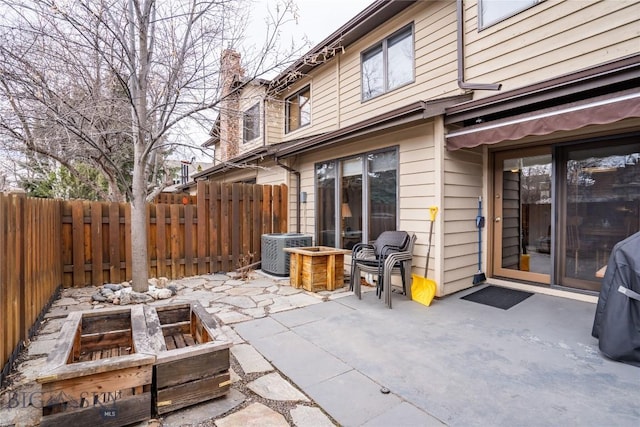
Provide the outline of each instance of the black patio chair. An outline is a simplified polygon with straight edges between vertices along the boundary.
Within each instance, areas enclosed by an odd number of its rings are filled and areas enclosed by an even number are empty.
[[[401,275],[404,294],[410,294],[410,286],[411,262],[413,255],[413,248],[416,238],[415,234],[402,231],[385,231],[371,244],[360,243],[355,245],[352,251],[350,289],[361,299],[361,293],[360,274],[363,272],[377,275],[376,294],[379,298],[384,294],[386,303],[391,309],[391,275],[396,274]]]

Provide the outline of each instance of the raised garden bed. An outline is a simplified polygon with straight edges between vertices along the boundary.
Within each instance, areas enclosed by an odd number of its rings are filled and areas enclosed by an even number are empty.
[[[52,368],[37,379],[42,386],[42,415],[41,426],[62,426],[83,425],[122,426],[149,419],[151,415],[151,392],[153,364],[157,358],[148,343],[143,306],[132,306],[127,308],[106,309],[70,313],[64,323],[55,347],[48,357],[47,365]]]
[[[153,371],[153,410],[159,415],[224,395],[229,391],[231,383],[229,369],[230,365],[229,352],[231,343],[222,332],[211,315],[198,303],[185,303],[144,308],[150,345],[155,351],[156,359]]]

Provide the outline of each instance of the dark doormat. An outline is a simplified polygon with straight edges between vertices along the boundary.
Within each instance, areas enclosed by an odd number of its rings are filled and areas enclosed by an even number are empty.
[[[521,302],[532,295],[534,293],[511,289],[491,285],[460,298],[470,301],[499,308],[506,310]]]

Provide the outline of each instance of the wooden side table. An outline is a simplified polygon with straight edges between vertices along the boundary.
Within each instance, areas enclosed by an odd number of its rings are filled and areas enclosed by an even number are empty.
[[[284,251],[290,253],[290,281],[292,286],[296,288],[303,288],[308,291],[315,292],[321,290],[334,290],[344,285],[344,255],[352,253],[350,250],[338,249],[330,247],[318,246],[313,247],[283,248]]]

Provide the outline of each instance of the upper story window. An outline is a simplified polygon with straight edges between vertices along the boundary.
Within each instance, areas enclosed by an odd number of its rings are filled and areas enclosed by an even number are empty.
[[[311,120],[311,93],[310,86],[307,86],[292,96],[286,99],[285,105],[286,111],[286,121],[285,125],[287,133],[293,131],[310,124]]]
[[[243,119],[243,140],[245,143],[259,137],[260,135],[260,107],[258,102],[256,104],[244,112]]]
[[[366,51],[362,55],[362,99],[367,100],[413,81],[414,77],[414,51],[413,26],[409,26],[392,35]]]
[[[539,3],[544,0],[479,0],[478,4],[479,28],[485,28],[504,20],[518,13]]]

